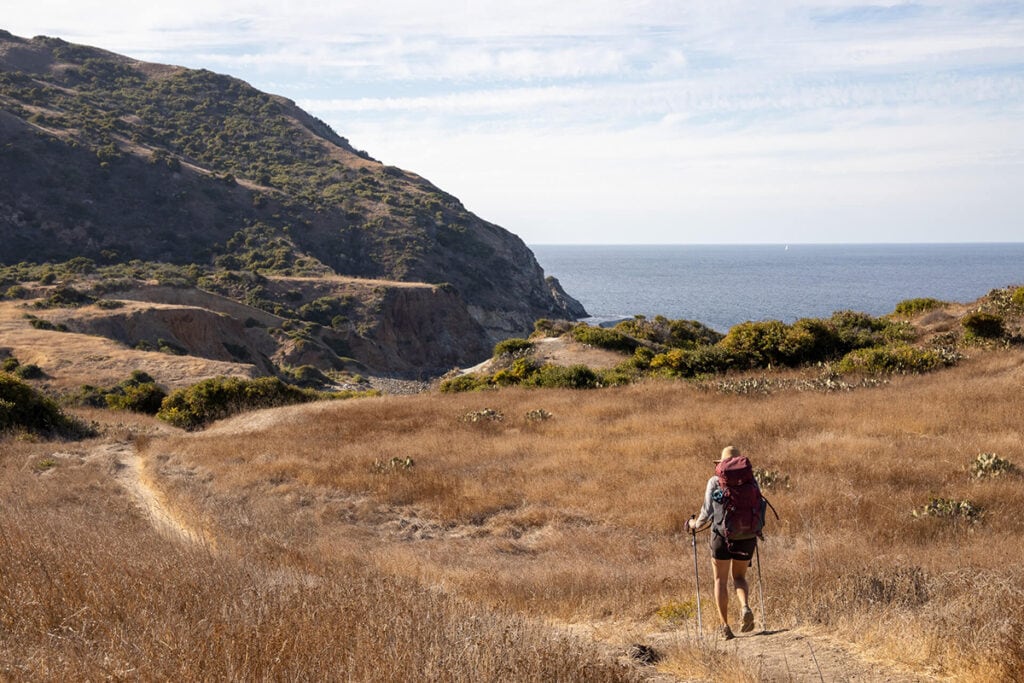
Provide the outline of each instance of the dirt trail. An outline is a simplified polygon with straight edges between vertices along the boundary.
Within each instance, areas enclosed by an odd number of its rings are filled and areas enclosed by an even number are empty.
[[[869,660],[845,643],[813,629],[798,628],[753,632],[749,634],[739,634],[731,641],[722,641],[714,632],[704,635],[705,646],[743,662],[762,681],[820,681],[829,682],[862,681],[874,683],[917,683],[936,679],[894,669],[886,664]],[[670,645],[680,637],[691,638],[691,634],[660,633],[649,636],[654,647]]]
[[[214,540],[201,531],[190,526],[177,514],[168,505],[165,497],[146,472],[142,458],[130,443],[116,443],[104,446],[101,451],[115,457],[118,465],[115,476],[120,483],[156,529],[165,535],[192,544],[205,544],[211,547],[215,545]]]
[[[916,683],[938,679],[896,670],[882,663],[871,661],[858,653],[847,644],[808,628],[780,629],[739,635],[731,641],[721,641],[715,632],[708,630],[697,646],[740,661],[762,681],[792,681]],[[130,443],[119,442],[102,446],[93,453],[112,457],[117,464],[115,476],[157,530],[169,537],[191,544],[203,544],[213,549],[216,540],[190,525],[170,507],[163,493],[147,472],[142,458]],[[625,661],[630,644],[642,644],[650,647],[663,656],[672,652],[693,647],[695,635],[692,629],[684,626],[676,630],[650,632],[648,624],[597,623],[550,624],[554,628],[597,643],[612,657]],[[263,411],[220,427],[221,432],[241,431],[281,419],[287,412]],[[638,672],[643,680],[654,683],[689,682],[700,680],[680,677],[658,666],[640,666]],[[404,519],[377,520],[372,525],[384,541],[396,534],[396,527],[405,528]],[[409,511],[395,508],[392,512],[399,516]]]

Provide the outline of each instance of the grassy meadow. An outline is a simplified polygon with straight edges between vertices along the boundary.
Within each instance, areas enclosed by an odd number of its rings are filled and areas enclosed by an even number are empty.
[[[769,519],[761,556],[767,629],[827,633],[897,672],[968,681],[997,681],[1024,678],[1024,573],[1015,557],[1024,525],[1021,473],[973,477],[969,466],[984,452],[1024,466],[1024,352],[980,350],[951,369],[850,391],[778,391],[749,394],[718,390],[714,382],[655,381],[596,391],[527,389],[369,398],[247,413],[188,435],[144,417],[117,417],[96,440],[66,443],[8,440],[3,443],[0,521],[0,676],[13,679],[450,680],[638,680],[653,669],[626,665],[618,655],[653,631],[665,634],[656,671],[685,680],[760,680],[764,672],[710,639],[714,618],[706,537],[698,537],[705,640],[695,638],[693,557],[684,521],[697,511],[713,459],[724,445],[735,444],[751,457],[782,520]],[[199,545],[156,531],[119,485],[120,457],[102,447],[129,440],[141,455],[143,472],[175,514],[211,541]],[[768,375],[793,379],[797,370]]]

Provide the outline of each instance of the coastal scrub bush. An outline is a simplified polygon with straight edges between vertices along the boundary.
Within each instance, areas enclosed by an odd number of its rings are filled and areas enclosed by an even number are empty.
[[[0,433],[22,431],[34,434],[75,439],[94,435],[94,430],[75,419],[64,414],[55,402],[10,374],[0,372]]]
[[[573,339],[580,343],[609,350],[632,354],[639,344],[636,340],[616,330],[590,326],[584,323],[574,327],[571,332]]]
[[[665,353],[653,356],[649,362],[649,367],[668,375],[687,378],[703,375],[724,372],[734,367],[737,361],[735,354],[722,345],[696,347],[692,349],[671,349]]]
[[[325,398],[326,394],[291,386],[274,377],[267,377],[249,380],[240,378],[219,376],[171,393],[163,402],[157,417],[173,425],[190,431],[200,429],[217,420],[245,411],[303,403]]]
[[[498,371],[490,379],[491,383],[498,385],[514,385],[523,383],[539,371],[540,366],[536,361],[531,358],[523,356],[515,359],[509,367]]]
[[[91,296],[75,289],[71,287],[57,287],[45,300],[34,303],[33,308],[74,308],[93,303],[95,299]]]
[[[1024,286],[1014,288],[1010,298],[1012,304],[1020,308],[1024,308]]]
[[[1003,336],[1005,330],[1003,318],[999,315],[977,311],[964,316],[961,323],[966,332],[965,336],[968,340],[983,339],[997,339]]]
[[[30,363],[18,365],[13,371],[14,375],[21,379],[27,380],[44,378],[45,374],[39,366],[35,364]]]
[[[600,386],[599,377],[592,369],[585,365],[578,364],[567,367],[547,364],[540,368],[522,383],[526,386],[550,388],[590,389]]]
[[[906,374],[927,372],[945,365],[940,355],[933,350],[920,349],[904,344],[873,347],[853,350],[842,358],[836,369],[841,373],[890,374]]]
[[[788,330],[786,324],[776,320],[755,322],[746,322],[733,326],[722,340],[719,345],[731,354],[738,365],[750,367],[764,367],[784,364],[787,359],[785,353],[785,345]]]
[[[152,415],[156,414],[160,409],[163,401],[167,395],[165,391],[157,385],[150,378],[147,382],[136,379],[129,379],[113,388],[105,397],[107,406],[115,410],[124,410]]]
[[[652,342],[658,345],[674,348],[692,348],[696,346],[716,344],[724,335],[697,321],[691,320],[671,320],[659,315],[651,319],[638,314],[632,319],[619,322],[613,329],[633,338]]]
[[[449,378],[442,381],[439,386],[439,390],[443,393],[454,393],[484,389],[489,387],[488,381],[474,374],[465,374]]]
[[[865,313],[846,310],[836,312],[828,319],[835,331],[841,352],[845,353],[851,350],[880,345],[888,341],[894,341],[902,335],[903,326],[898,326],[884,319],[876,318]]]
[[[934,298],[914,298],[904,300],[898,303],[895,308],[894,313],[901,316],[914,316],[914,315],[946,306],[947,303]]]
[[[496,359],[506,355],[511,356],[531,351],[534,347],[533,343],[526,339],[520,338],[511,338],[498,342],[493,349],[493,357]]]

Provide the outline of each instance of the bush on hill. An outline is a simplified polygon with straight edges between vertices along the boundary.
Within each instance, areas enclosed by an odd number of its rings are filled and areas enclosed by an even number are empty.
[[[155,415],[160,409],[163,401],[167,394],[164,390],[157,386],[152,377],[141,371],[134,371],[129,378],[112,387],[106,388],[84,385],[73,395],[66,400],[72,404],[129,411]]]
[[[966,332],[966,336],[969,340],[982,339],[997,339],[1003,336],[1005,332],[1004,320],[1001,316],[994,314],[982,312],[975,312],[967,315],[961,321]]]
[[[947,364],[939,353],[933,350],[920,349],[904,344],[874,347],[854,350],[842,358],[836,369],[843,373],[886,374],[905,374],[929,372]]]
[[[233,377],[215,377],[189,387],[175,391],[164,400],[157,417],[175,426],[189,430],[200,429],[215,421],[245,411],[303,403],[325,398],[326,394],[291,386],[276,378],[267,377],[250,380]]]
[[[510,338],[502,341],[495,345],[493,352],[493,358],[497,359],[505,355],[512,356],[530,351],[534,348],[534,344],[527,339],[517,338]]]
[[[933,298],[913,298],[898,302],[893,313],[902,316],[914,316],[914,315],[946,306],[946,302],[941,301]]]
[[[659,315],[650,320],[644,316],[637,316],[630,320],[620,322],[613,329],[634,338],[673,348],[692,348],[703,345],[711,345],[720,341],[725,336],[697,321],[691,320],[672,320]]]
[[[594,327],[584,324],[579,324],[572,329],[571,334],[573,339],[583,344],[614,351],[633,353],[639,344],[636,340],[619,331],[598,327]]]
[[[23,431],[34,434],[74,439],[87,437],[94,435],[94,430],[75,419],[64,414],[55,402],[10,374],[0,372],[0,433]]]
[[[722,373],[734,368],[740,359],[728,349],[720,345],[699,347],[694,349],[672,349],[664,353],[653,356],[649,362],[649,368],[665,375],[688,378],[711,374]]]

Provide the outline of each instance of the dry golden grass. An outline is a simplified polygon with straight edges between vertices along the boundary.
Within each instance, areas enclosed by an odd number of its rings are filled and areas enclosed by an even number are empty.
[[[195,608],[158,603],[149,610],[190,633],[199,659],[225,677],[304,677],[342,670],[349,679],[380,679],[341,656],[343,648],[362,648],[360,657],[380,657],[369,645],[384,629],[405,628],[410,650],[392,655],[448,680],[498,680],[495,668],[467,671],[438,652],[467,637],[485,644],[471,659],[488,661],[504,648],[526,661],[511,679],[594,680],[586,665],[623,677],[607,658],[551,634],[599,629],[598,639],[621,649],[652,629],[668,634],[660,670],[688,678],[772,679],[760,665],[693,638],[694,623],[659,623],[658,607],[694,597],[693,561],[684,523],[696,511],[716,453],[729,442],[743,448],[757,466],[788,477],[788,485],[765,490],[783,519],[770,521],[761,554],[768,627],[831,634],[903,676],[915,671],[977,682],[1024,678],[1024,575],[1016,556],[1024,523],[1024,485],[1020,476],[972,480],[967,468],[980,452],[995,452],[1024,467],[1024,353],[980,352],[957,368],[926,376],[895,379],[890,385],[835,394],[784,392],[762,397],[719,394],[688,383],[662,382],[591,392],[536,390],[394,397],[301,406],[238,416],[195,435],[152,435],[139,441],[149,477],[162,485],[172,506],[218,538],[216,553],[176,548],[150,531],[102,479],[80,482],[75,505],[53,504],[75,488],[36,492],[40,505],[20,504],[4,511],[5,556],[52,555],[51,565],[117,566],[145,593],[183,595],[200,587]],[[30,632],[60,633],[61,620],[81,608],[107,630],[128,618],[101,606],[126,601],[128,589],[84,605],[50,595],[36,625],[4,639],[5,652],[31,651]],[[90,660],[78,672],[119,671],[120,661],[152,661],[149,671],[160,678],[172,665],[155,629],[131,622],[127,628],[143,653],[131,660],[107,631],[94,644],[98,651],[114,647],[110,665]],[[971,501],[985,510],[980,521],[912,516],[933,497]],[[62,466],[44,476],[6,465],[3,475],[26,491],[71,472]],[[17,666],[55,667],[83,654],[44,655],[47,636]],[[713,623],[708,552],[699,539],[705,627]],[[5,634],[28,603],[3,596]],[[201,659],[207,641],[236,668]],[[78,518],[86,516],[107,546],[80,532]],[[358,615],[359,628],[332,623],[327,614]],[[502,413],[501,421],[464,419],[486,408]],[[341,669],[310,668],[328,651]],[[275,669],[274,647],[283,648],[288,669]],[[30,582],[31,563],[6,575]],[[877,667],[836,676],[867,680]],[[547,421],[526,418],[538,408],[554,415]],[[436,615],[420,630],[420,610]],[[42,668],[8,669],[43,677]],[[48,533],[32,535],[34,517]],[[304,633],[301,647],[287,637]]]
[[[137,512],[111,476],[118,468],[114,459],[92,455],[98,443],[79,444],[54,458],[53,444],[6,443],[0,473],[5,499],[0,514],[0,680],[424,680],[630,680],[630,674],[591,646],[504,611],[483,609],[449,593],[432,590],[407,578],[370,571],[364,562],[330,562],[297,552],[275,557],[258,549],[227,554],[159,536]]]

